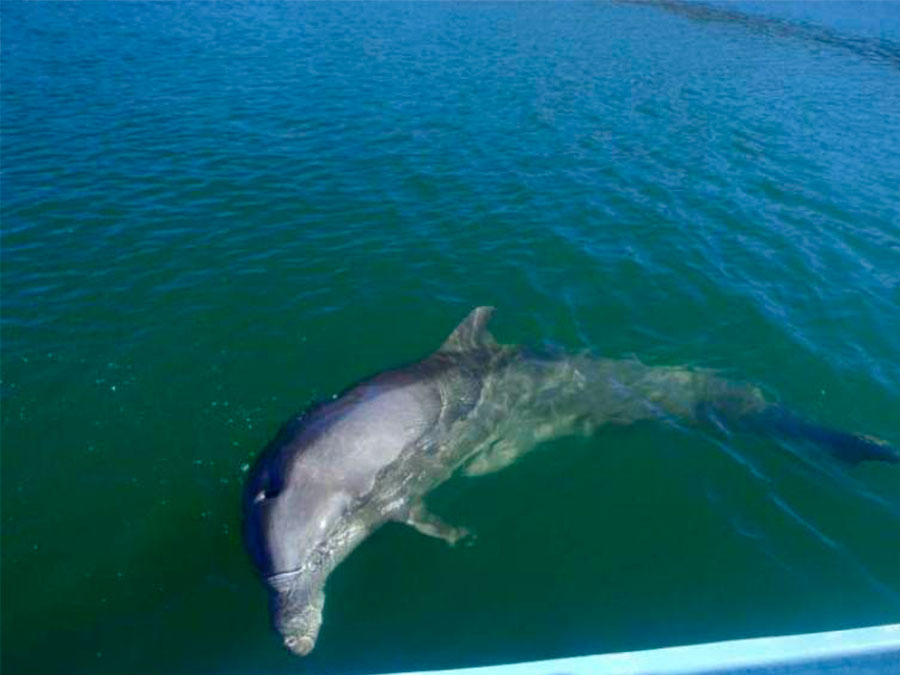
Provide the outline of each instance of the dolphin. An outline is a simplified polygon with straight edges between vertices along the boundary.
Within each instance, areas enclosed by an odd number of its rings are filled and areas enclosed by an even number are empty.
[[[898,461],[897,451],[880,439],[819,426],[766,399],[757,387],[728,381],[712,371],[680,367],[650,367],[636,360],[601,359],[587,354],[540,355],[520,347],[498,344],[486,327],[494,308],[478,307],[454,330],[437,351],[419,362],[378,374],[288,422],[255,462],[246,484],[244,503],[244,535],[251,557],[270,590],[273,621],[287,648],[301,656],[312,651],[321,627],[327,576],[367,537],[388,521],[404,522],[423,533],[455,544],[469,534],[466,529],[446,523],[426,508],[423,496],[458,472],[473,476],[499,471],[542,442],[565,434],[587,434],[606,424],[629,424],[644,420],[674,420],[684,424],[702,424],[805,440],[852,464],[864,460]]]

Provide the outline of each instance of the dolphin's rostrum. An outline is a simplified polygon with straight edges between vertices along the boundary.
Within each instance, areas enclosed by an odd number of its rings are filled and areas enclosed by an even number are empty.
[[[426,509],[422,497],[457,471],[476,476],[502,469],[542,441],[565,434],[589,433],[604,424],[627,424],[646,419],[674,419],[690,423],[708,423],[808,440],[849,463],[872,459],[897,462],[896,452],[882,440],[817,426],[766,400],[757,388],[730,382],[709,371],[675,367],[649,367],[635,360],[598,359],[587,355],[539,356],[517,347],[499,345],[486,329],[493,308],[476,307],[435,353],[411,365],[382,373],[289,422],[259,458],[248,481],[245,500],[245,534],[249,550],[271,590],[274,622],[288,648],[302,656],[314,648],[322,621],[325,581],[333,569],[372,532],[390,520],[407,523],[421,532],[455,544],[467,532],[447,524]]]

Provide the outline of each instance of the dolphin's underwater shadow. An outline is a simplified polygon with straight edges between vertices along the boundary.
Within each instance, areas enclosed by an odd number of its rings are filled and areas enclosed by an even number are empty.
[[[288,422],[257,460],[244,489],[245,542],[259,572],[270,588],[274,623],[290,651],[303,656],[313,649],[322,621],[325,581],[338,564],[371,533],[389,521],[403,522],[426,534],[454,544],[467,535],[466,529],[447,524],[427,509],[422,498],[458,471],[473,477],[501,470],[543,441],[570,434],[589,434],[606,424],[625,425],[644,420],[673,420],[679,423],[778,436],[802,441],[852,465],[864,460],[898,461],[897,451],[881,439],[820,426],[766,399],[757,387],[728,381],[711,371],[678,367],[651,367],[634,360],[599,359],[586,354],[541,356],[515,346],[499,345],[486,328],[494,309],[482,306],[472,311],[435,353],[413,364],[381,373]]]

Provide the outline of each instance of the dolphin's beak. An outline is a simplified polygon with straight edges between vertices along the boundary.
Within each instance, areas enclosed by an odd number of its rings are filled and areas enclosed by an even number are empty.
[[[270,577],[269,581],[276,593],[273,598],[274,625],[282,636],[285,647],[295,654],[301,656],[308,655],[314,648],[322,621],[322,609],[324,602],[324,594],[320,587],[311,587],[309,579],[298,574],[288,578]]]
[[[289,636],[284,639],[284,643],[287,648],[294,653],[300,656],[308,655],[312,650],[315,644],[312,638],[305,636]]]

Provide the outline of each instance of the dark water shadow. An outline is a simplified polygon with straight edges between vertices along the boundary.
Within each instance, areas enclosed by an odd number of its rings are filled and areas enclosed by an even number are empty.
[[[737,9],[718,7],[698,2],[678,2],[671,0],[649,0],[645,2],[634,0],[619,0],[627,4],[646,5],[656,7],[693,20],[729,24],[741,27],[753,32],[776,38],[795,39],[839,49],[853,54],[869,62],[886,64],[900,69],[900,44],[890,40],[848,35],[833,29],[781,18],[759,16],[741,12]]]

